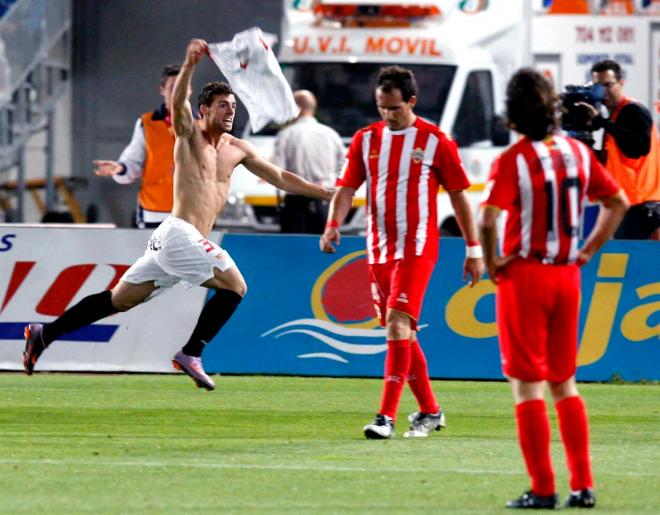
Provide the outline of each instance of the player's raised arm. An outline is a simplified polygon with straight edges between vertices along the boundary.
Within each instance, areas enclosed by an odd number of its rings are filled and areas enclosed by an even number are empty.
[[[330,200],[333,194],[333,190],[309,182],[297,175],[289,171],[281,169],[270,162],[261,157],[253,146],[245,140],[236,139],[235,144],[245,152],[246,156],[243,160],[242,163],[246,168],[259,177],[276,187],[290,193],[325,200]]]
[[[174,131],[177,137],[190,137],[192,134],[194,121],[191,106],[189,100],[191,88],[191,81],[194,69],[201,58],[207,51],[208,45],[204,40],[198,39],[192,39],[187,48],[185,59],[181,66],[181,70],[177,77],[172,94],[172,119]]]

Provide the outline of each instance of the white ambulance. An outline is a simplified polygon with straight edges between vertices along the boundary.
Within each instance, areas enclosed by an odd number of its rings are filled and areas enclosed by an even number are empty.
[[[472,185],[469,195],[475,207],[493,159],[510,142],[510,134],[497,114],[503,112],[504,87],[509,76],[520,66],[531,62],[529,34],[530,5],[524,0],[444,0],[432,1],[378,0],[285,0],[282,39],[279,45],[278,59],[292,89],[308,89],[316,94],[318,101],[317,118],[335,129],[348,142],[357,130],[379,119],[375,105],[373,88],[380,67],[397,64],[413,70],[420,90],[415,113],[436,124],[456,141]],[[240,167],[235,171],[229,202],[219,223],[222,227],[261,230],[278,230],[277,209],[281,193]],[[444,233],[457,234],[458,230],[447,195],[440,191],[438,219]],[[276,127],[269,127],[257,134],[243,133],[266,157],[272,155]],[[363,210],[356,208],[356,214],[347,223],[343,230],[358,232],[364,228]],[[356,207],[365,204],[358,190]]]

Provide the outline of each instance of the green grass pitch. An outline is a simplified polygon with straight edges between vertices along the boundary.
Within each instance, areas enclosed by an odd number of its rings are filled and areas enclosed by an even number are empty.
[[[401,402],[396,438],[389,441],[366,441],[362,435],[362,426],[371,420],[379,404],[380,380],[276,377],[217,377],[218,389],[211,393],[195,389],[190,379],[181,375],[116,375],[40,374],[30,377],[9,373],[0,376],[0,513],[151,513],[174,512],[233,513],[505,513],[504,502],[522,493],[528,485],[516,440],[511,399],[507,383],[439,381],[433,383],[447,417],[447,429],[426,439],[404,440],[406,414],[416,409],[408,390]],[[660,385],[585,384],[580,387],[590,413],[593,457],[599,513],[660,513]],[[553,459],[562,500],[568,491],[565,461],[552,409]]]

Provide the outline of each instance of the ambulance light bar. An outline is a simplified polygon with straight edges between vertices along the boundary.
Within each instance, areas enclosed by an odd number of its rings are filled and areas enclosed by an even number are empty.
[[[321,19],[339,21],[349,24],[366,25],[372,26],[397,25],[404,26],[410,24],[410,22],[425,18],[441,16],[440,8],[434,4],[409,4],[403,3],[382,5],[362,3],[319,3],[314,8],[314,14]]]

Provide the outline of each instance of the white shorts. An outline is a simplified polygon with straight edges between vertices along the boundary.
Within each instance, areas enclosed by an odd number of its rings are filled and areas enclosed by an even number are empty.
[[[151,235],[144,254],[124,274],[120,280],[134,284],[140,284],[150,281],[154,281],[155,285],[161,289],[172,287],[180,281],[190,286],[200,285],[214,277],[214,268],[218,268],[222,272],[236,266],[230,255],[216,244],[204,238],[194,226],[183,220],[169,215]]]

